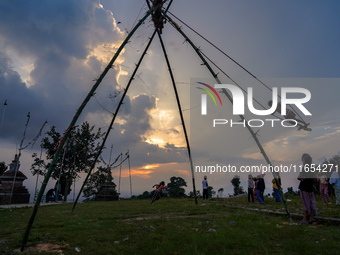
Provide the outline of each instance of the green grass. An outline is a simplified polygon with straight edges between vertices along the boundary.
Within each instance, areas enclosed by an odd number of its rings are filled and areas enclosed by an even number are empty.
[[[64,204],[52,206],[44,206],[40,208],[30,234],[27,246],[31,247],[37,244],[48,243],[61,245],[68,244],[62,253],[67,254],[80,254],[74,250],[77,246],[83,254],[228,254],[337,254],[340,240],[340,227],[329,224],[305,225],[298,225],[297,221],[289,223],[287,218],[266,213],[247,210],[239,207],[267,208],[281,211],[284,206],[275,204],[273,200],[267,200],[265,205],[252,204],[248,205],[245,198],[235,199],[212,199],[207,202],[200,200],[197,206],[192,199],[162,199],[151,206],[149,200],[130,200],[110,202],[96,202],[79,204],[71,214],[72,204]],[[1,226],[0,235],[0,254],[11,254],[20,247],[24,230],[33,208],[24,208],[20,209],[0,209],[0,222]],[[339,207],[330,206],[318,213],[339,217]],[[291,211],[300,210],[302,206],[298,198],[293,197],[289,203]],[[33,255],[35,252],[26,252]]]
[[[286,212],[284,207],[282,203],[277,204],[273,198],[265,198],[265,206],[255,202],[254,204],[248,204],[246,196],[245,198],[229,199],[225,200],[225,204],[229,206],[242,207],[254,208],[261,209],[266,209],[279,212]],[[334,196],[330,198],[332,205],[324,205],[320,196],[315,196],[318,211],[317,209],[318,216],[322,217],[331,218],[340,218],[340,207],[335,206],[335,198]],[[303,209],[300,198],[299,196],[291,195],[286,196],[288,206],[291,213],[299,214],[303,215]]]

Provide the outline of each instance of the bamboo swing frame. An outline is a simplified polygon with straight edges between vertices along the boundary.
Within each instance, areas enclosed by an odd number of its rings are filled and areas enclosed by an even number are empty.
[[[74,128],[77,121],[83,110],[108,72],[111,68],[123,49],[129,41],[132,36],[141,25],[157,8],[162,8],[159,6],[155,6],[151,7],[149,0],[146,0],[149,10],[137,24],[133,28],[126,38],[122,43],[113,57],[93,86],[76,112],[70,124],[61,141],[46,175],[43,182],[33,209],[32,213],[30,217],[22,240],[21,251],[23,251],[27,243],[29,235],[47,185],[57,160],[66,141],[69,135],[69,131]],[[159,38],[173,87],[182,124],[186,141],[192,177],[193,191],[195,199],[195,203],[197,204],[197,200],[193,164],[191,154],[190,146],[178,93],[175,83],[175,79],[171,69],[170,62],[159,30],[156,28],[150,39],[131,76],[113,116],[111,122],[97,154],[75,201],[73,205],[72,211],[74,210],[83,189],[96,164],[111,130],[127,92],[136,74],[138,69],[152,42],[156,33],[157,33]],[[176,30],[183,36],[203,62],[218,84],[222,84],[217,75],[212,69],[200,51],[179,27],[167,14],[167,12],[173,0],[171,0],[165,11],[162,11],[163,15]],[[267,163],[272,166],[272,165],[268,157],[256,135],[249,125],[245,122],[248,130],[251,134],[260,150]],[[278,185],[279,189],[288,216],[291,221],[289,209],[276,173],[273,173],[275,181]],[[233,104],[233,100],[229,93],[223,88],[222,91]],[[245,120],[244,116],[240,115],[241,120]],[[167,2],[167,0],[163,0],[163,4]],[[132,194],[132,189],[130,186],[130,190]]]

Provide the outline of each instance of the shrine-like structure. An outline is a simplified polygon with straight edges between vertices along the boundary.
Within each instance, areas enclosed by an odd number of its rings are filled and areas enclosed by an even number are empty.
[[[0,204],[24,204],[29,203],[30,195],[27,189],[23,184],[23,183],[27,178],[19,169],[20,164],[17,165],[17,158],[16,156],[10,165],[10,169],[4,172],[0,177]]]
[[[15,178],[15,173],[11,173],[7,171],[0,176],[0,204],[22,204],[29,203],[30,195],[27,189],[23,184],[24,180],[28,178],[20,171],[17,172],[16,177]],[[12,199],[9,197],[11,197],[12,189],[13,189]],[[14,188],[13,185],[13,181],[14,183]],[[14,182],[14,176],[15,180]]]

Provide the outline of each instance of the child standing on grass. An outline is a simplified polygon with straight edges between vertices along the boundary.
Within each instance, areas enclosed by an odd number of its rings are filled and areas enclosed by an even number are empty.
[[[254,186],[254,182],[252,178],[252,175],[249,174],[248,177],[248,201],[250,204],[250,196],[252,200],[252,203],[254,203],[254,196],[253,192]]]
[[[264,199],[263,194],[265,189],[265,185],[263,177],[262,178],[259,174],[259,176],[257,176],[258,180],[257,185],[257,200],[258,200],[260,204],[264,204]]]
[[[280,194],[277,183],[276,184],[275,177],[272,181],[273,185],[273,188],[275,196],[275,202],[280,203],[281,203],[281,199]],[[281,184],[280,182],[280,178],[277,178],[277,179],[279,183],[280,184]]]
[[[152,198],[151,204],[153,204],[155,201],[160,199],[161,198],[161,194],[162,190],[166,189],[167,187],[166,185],[165,187],[165,182],[163,181],[158,184],[156,184],[152,187],[155,187],[156,185],[157,188]]]
[[[318,175],[317,181],[319,182],[319,186],[320,194],[322,198],[324,205],[331,204],[330,201],[328,193],[328,179],[326,175],[324,173],[320,172]]]
[[[315,201],[313,189],[314,175],[310,170],[309,168],[312,163],[312,159],[310,155],[308,154],[303,154],[302,157],[303,167],[298,177],[298,179],[300,182],[299,186],[301,199],[303,206],[304,212],[304,216],[302,221],[299,222],[302,224],[311,224],[314,222],[316,222],[314,218],[316,210],[316,203]],[[308,220],[308,216],[310,215],[309,222]]]

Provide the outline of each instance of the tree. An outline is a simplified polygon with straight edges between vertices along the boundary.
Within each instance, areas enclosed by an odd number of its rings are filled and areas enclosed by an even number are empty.
[[[325,160],[322,164],[321,168],[322,168],[326,165],[328,165],[327,174],[329,178],[331,174],[331,173],[330,169],[332,164],[334,168],[335,167],[337,166],[339,169],[340,163],[340,155],[335,155],[333,156],[327,160]]]
[[[74,179],[79,177],[78,173],[83,172],[88,172],[90,169],[96,155],[99,150],[99,144],[98,140],[104,136],[100,129],[94,133],[94,126],[90,126],[88,122],[84,122],[79,129],[74,128],[66,132],[70,133],[67,141],[66,142],[60,157],[57,161],[52,172],[51,177],[56,180],[60,180],[61,188],[60,194],[61,194],[66,202],[67,196],[71,191],[71,186]],[[36,153],[33,154],[34,162],[31,167],[33,175],[37,174],[44,175],[46,174],[54,157],[60,141],[62,137],[60,133],[56,131],[56,127],[52,126],[41,143],[41,147],[46,150],[46,160],[40,160]]]
[[[231,181],[232,184],[234,188],[234,196],[241,194],[244,194],[245,193],[242,186],[240,186],[240,176],[236,175],[235,175]]]
[[[326,165],[326,164],[330,167],[327,170],[328,179],[331,175],[330,166],[332,163],[333,165],[338,167],[339,169],[340,163],[340,155],[338,154],[333,156],[327,160],[324,161],[322,165]],[[331,196],[335,196],[335,191],[333,185],[329,185],[328,188],[328,194]]]
[[[224,190],[225,189],[221,188],[216,192],[218,193],[218,197],[222,197],[222,195]]]
[[[0,162],[0,175],[1,175],[7,170],[8,166],[6,166],[5,162]]]
[[[185,189],[181,187],[185,187],[187,186],[186,182],[183,178],[179,177],[176,177],[174,176],[170,178],[170,183],[167,184],[168,188],[170,197],[176,197],[174,198],[183,197],[185,194]]]
[[[143,193],[137,196],[134,197],[137,199],[150,199],[155,191],[150,192],[148,191],[144,191]],[[131,198],[133,198],[132,196]]]
[[[212,186],[208,186],[208,198],[212,198],[212,195],[213,197],[216,193],[213,189],[213,187]]]
[[[95,200],[97,195],[103,190],[103,184],[110,184],[115,187],[116,185],[113,181],[113,179],[111,175],[111,171],[109,167],[105,167],[99,166],[96,172],[93,173],[89,178],[83,189],[83,194],[87,201],[94,200]],[[108,195],[113,196],[111,195],[118,196],[118,194],[115,189],[108,194]]]
[[[202,196],[200,192],[200,190],[196,190],[196,196],[197,198],[201,198]],[[194,198],[194,194],[193,191],[190,191],[188,195],[190,198]]]
[[[340,165],[340,155],[334,155],[334,156],[327,160],[325,160],[323,164],[327,164]]]
[[[288,187],[287,189],[287,193],[290,194],[294,195],[293,187]]]

